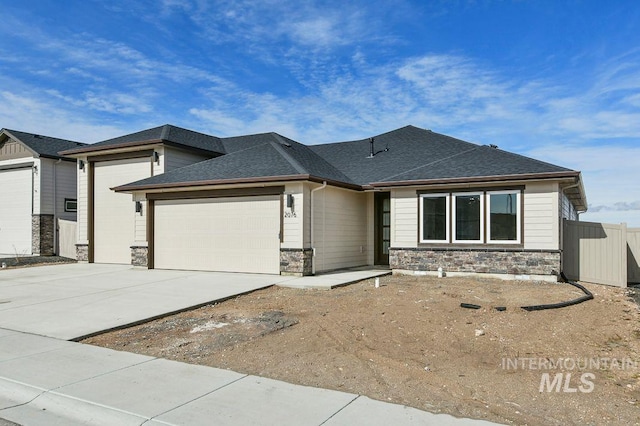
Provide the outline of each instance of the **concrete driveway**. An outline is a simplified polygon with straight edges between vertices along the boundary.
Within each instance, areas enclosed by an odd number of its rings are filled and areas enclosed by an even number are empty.
[[[247,274],[187,271],[150,270],[123,265],[89,264],[67,264],[18,269],[0,270],[0,328],[30,333],[67,340],[73,340],[98,332],[138,322],[284,282],[296,278],[273,275]]]

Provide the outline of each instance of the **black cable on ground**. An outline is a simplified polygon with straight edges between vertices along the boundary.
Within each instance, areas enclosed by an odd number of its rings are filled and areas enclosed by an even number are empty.
[[[594,298],[592,293],[582,285],[568,279],[562,271],[560,274],[563,280],[567,283],[578,288],[586,295],[572,300],[552,304],[548,304],[527,306],[522,306],[521,308],[527,311],[535,311],[551,309],[556,309],[570,306],[585,302]],[[480,305],[465,303],[461,303],[460,306],[464,308],[475,309],[481,309]],[[496,307],[496,310],[501,311],[505,311],[507,307]]]
[[[534,311],[550,309],[554,309],[566,307],[578,304],[590,300],[594,298],[593,294],[587,289],[583,286],[575,282],[568,279],[562,271],[560,274],[562,278],[565,282],[578,288],[586,295],[569,301],[552,304],[550,304],[527,306],[523,306],[522,309],[529,311]]]

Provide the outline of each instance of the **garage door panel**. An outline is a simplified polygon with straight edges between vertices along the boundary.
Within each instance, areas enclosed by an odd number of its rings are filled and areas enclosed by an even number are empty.
[[[0,254],[23,255],[32,253],[32,169],[28,168],[0,171]]]
[[[158,269],[183,269],[236,272],[279,273],[279,251],[280,207],[279,196],[257,196],[255,197],[157,201],[155,208],[154,266]]]
[[[129,264],[131,260],[131,253],[130,246],[134,240],[135,230],[135,205],[130,194],[115,193],[111,188],[151,176],[149,158],[139,158],[94,163],[94,262],[99,263],[112,263]]]

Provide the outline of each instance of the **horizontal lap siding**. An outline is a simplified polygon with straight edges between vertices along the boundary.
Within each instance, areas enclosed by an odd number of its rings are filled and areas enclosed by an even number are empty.
[[[531,184],[526,187],[524,195],[524,243],[526,249],[550,249],[555,250],[559,249],[559,213],[557,184]]]
[[[314,236],[316,252],[316,272],[366,265],[367,261],[367,205],[366,194],[328,187],[325,189],[314,193]]]
[[[209,156],[205,156],[201,154],[197,154],[176,149],[165,147],[164,150],[164,172],[166,172],[200,162],[210,158]]]
[[[418,200],[416,190],[395,190],[391,192],[391,237],[391,247],[417,247],[418,231],[419,222],[418,213]]]

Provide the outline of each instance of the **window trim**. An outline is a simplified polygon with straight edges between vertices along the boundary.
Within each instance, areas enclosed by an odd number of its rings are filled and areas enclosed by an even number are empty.
[[[452,233],[451,237],[453,243],[464,244],[485,244],[485,191],[477,191],[475,192],[468,192],[452,193],[451,207],[451,223]],[[480,219],[479,217],[480,232],[479,239],[475,240],[458,240],[456,237],[456,230],[457,215],[456,202],[458,197],[463,197],[466,196],[479,196],[480,202]]]
[[[419,243],[450,243],[451,215],[451,193],[424,193],[419,195],[420,199],[419,212]],[[424,201],[423,203],[424,198],[440,198],[445,197],[446,209],[445,227],[446,225],[445,235],[446,235],[444,240],[427,240],[423,239],[424,231]]]
[[[64,211],[67,212],[72,212],[77,213],[77,199],[65,198],[64,201]],[[75,203],[76,206],[75,209],[72,209],[68,207],[68,203]]]
[[[494,244],[521,244],[522,238],[522,216],[521,195],[522,191],[518,190],[503,190],[499,191],[486,191],[487,211],[488,218],[486,222],[487,232],[487,243]],[[503,195],[505,194],[515,194],[516,198],[515,202],[516,206],[516,240],[491,240],[491,195]]]

